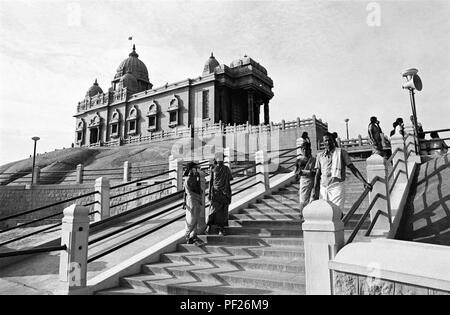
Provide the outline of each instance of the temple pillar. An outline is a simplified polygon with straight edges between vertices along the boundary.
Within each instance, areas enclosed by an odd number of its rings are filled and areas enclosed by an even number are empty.
[[[253,97],[254,95],[254,91],[252,90],[248,90],[247,94],[248,98],[248,123],[251,125],[255,124],[254,123],[254,101]]]
[[[269,101],[267,100],[265,101],[264,102],[264,124],[266,125],[270,124],[269,111]]]

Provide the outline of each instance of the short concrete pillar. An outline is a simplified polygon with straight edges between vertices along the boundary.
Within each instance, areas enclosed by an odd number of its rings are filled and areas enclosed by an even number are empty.
[[[340,218],[342,213],[338,207],[324,200],[315,200],[303,209],[304,222],[302,226],[304,240],[305,262],[306,295],[329,295],[333,294],[333,281],[332,272],[328,267],[328,262],[333,259],[337,253],[344,245],[344,225]]]
[[[130,181],[131,169],[131,163],[129,161],[125,161],[123,165],[123,182],[125,183]]]
[[[68,248],[60,253],[59,280],[65,283],[62,294],[72,294],[83,293],[79,291],[86,287],[87,277],[87,264],[88,246],[89,224],[89,211],[88,207],[77,205],[72,205],[64,209],[64,216],[62,220],[61,239],[61,245],[64,245]]]
[[[108,178],[104,177],[96,178],[95,185],[95,191],[99,192],[94,195],[95,197],[94,211],[95,211],[94,217],[94,221],[96,222],[110,217],[110,183]]]
[[[78,164],[76,170],[76,183],[78,184],[82,184],[83,182],[84,171],[84,167],[83,164]]]
[[[421,163],[420,155],[416,155],[416,145],[419,143],[417,138],[416,138],[413,126],[406,126],[404,130],[405,134],[405,142],[407,161],[410,162]]]
[[[382,234],[391,230],[391,215],[389,191],[387,181],[387,162],[383,157],[377,154],[373,154],[366,160],[367,164],[367,176],[369,183],[377,176],[384,180],[384,182],[380,181],[375,182],[372,190],[369,194],[369,198],[370,202],[377,198],[370,212],[370,217],[372,222],[374,221],[377,211],[381,210],[384,215],[379,215],[378,219],[377,219],[373,229],[372,234]],[[376,197],[378,194],[382,197]]]
[[[407,170],[407,166],[405,158],[405,144],[403,136],[399,134],[394,134],[391,138],[391,150],[394,155],[392,159],[392,164],[395,168],[394,173],[394,178],[398,176],[397,183],[407,183],[408,179],[407,174],[408,174]],[[395,152],[399,149],[402,151]]]
[[[298,117],[297,116],[296,124],[296,128],[300,128],[301,122],[300,118]]]
[[[282,120],[281,123],[281,129],[284,130],[285,130],[285,120]]]
[[[233,159],[234,161],[234,156],[232,156],[231,148],[227,147],[223,149],[224,159],[224,164],[230,168],[230,170],[232,169],[231,166]]]
[[[39,166],[35,166],[33,170],[34,174],[33,175],[33,180],[32,184],[38,184],[40,181],[40,168]]]
[[[270,189],[269,170],[269,161],[268,156],[266,152],[261,150],[255,153],[256,173],[261,173],[257,175],[256,176],[256,182],[262,182],[264,186],[264,190],[267,191]]]
[[[171,185],[175,187],[172,188],[172,193],[175,193],[179,191],[183,190],[183,160],[179,158],[175,159],[173,155],[169,156],[169,171],[173,171],[169,173],[169,178],[172,178]]]
[[[360,135],[358,135],[358,146],[362,146],[363,145],[362,136]]]

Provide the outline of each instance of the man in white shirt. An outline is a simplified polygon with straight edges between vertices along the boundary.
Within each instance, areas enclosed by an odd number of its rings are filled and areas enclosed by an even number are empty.
[[[348,167],[352,172],[363,184],[365,189],[372,190],[372,185],[368,183],[351,161],[349,154],[345,150],[336,147],[333,137],[331,133],[326,133],[323,138],[326,149],[317,156],[315,168],[316,172],[314,184],[314,193],[313,198],[314,200],[319,199],[319,184],[320,186],[320,198],[326,200],[337,206],[343,211],[345,193],[344,188],[344,184],[346,173],[346,167]]]

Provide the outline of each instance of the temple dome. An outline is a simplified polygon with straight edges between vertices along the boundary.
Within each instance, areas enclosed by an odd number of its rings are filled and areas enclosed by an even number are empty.
[[[138,60],[139,55],[135,52],[135,45],[133,45],[133,51],[130,53],[128,58],[121,62],[117,69],[117,72],[114,78],[114,80],[118,79],[125,75],[125,74],[129,72],[138,80],[145,81],[143,82],[149,83],[148,70],[144,63],[139,59]]]
[[[218,66],[220,66],[219,62],[217,61],[213,55],[213,53],[211,53],[211,55],[205,63],[203,71],[203,75],[207,75],[214,72],[214,69]]]
[[[103,91],[99,86],[97,82],[97,79],[95,79],[95,81],[91,87],[88,90],[86,94],[86,96],[92,97],[100,93],[101,94],[103,94]]]
[[[139,87],[138,81],[137,80],[130,70],[129,69],[125,75],[121,77],[119,82],[121,83],[122,87],[126,88],[131,91],[136,91]]]

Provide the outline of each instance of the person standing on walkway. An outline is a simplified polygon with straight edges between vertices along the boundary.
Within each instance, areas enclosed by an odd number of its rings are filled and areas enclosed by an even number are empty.
[[[322,137],[325,145],[325,150],[318,154],[315,167],[316,171],[314,183],[314,191],[313,200],[319,199],[319,185],[320,187],[320,198],[330,202],[338,207],[343,211],[345,196],[344,184],[346,173],[346,167],[348,167],[352,172],[363,184],[365,188],[371,190],[373,186],[369,183],[368,183],[351,161],[349,154],[343,149],[336,147],[332,134],[327,133]]]
[[[224,163],[224,158],[222,153],[217,154],[215,159],[217,163],[211,169],[209,192],[208,196],[210,203],[209,215],[207,221],[207,229],[206,233],[210,234],[212,225],[217,225],[219,229],[219,235],[224,236],[225,232],[224,226],[228,226],[228,209],[231,202],[232,193],[231,192],[231,180],[233,179],[231,171]]]
[[[197,164],[193,162],[190,162],[187,167],[186,172],[183,174],[187,177],[184,183],[184,205],[183,207],[186,211],[186,232],[185,236],[187,244],[194,244],[197,246],[203,245],[203,243],[197,236],[197,225],[199,217],[203,202],[202,198],[202,194],[199,175],[197,168]]]
[[[377,117],[373,116],[370,118],[370,122],[368,126],[368,133],[369,137],[372,147],[372,154],[377,154],[383,156],[384,156],[382,134],[382,132],[378,122]]]
[[[299,180],[299,192],[300,214],[300,219],[303,220],[303,210],[306,205],[310,203],[312,189],[314,185],[314,180],[316,159],[312,156],[311,151],[311,144],[307,142],[303,142],[302,147],[301,145],[302,156],[297,160],[295,173],[296,177],[296,180]]]

